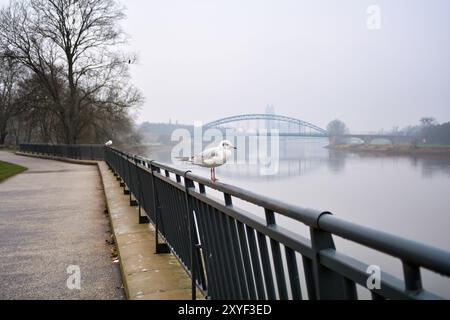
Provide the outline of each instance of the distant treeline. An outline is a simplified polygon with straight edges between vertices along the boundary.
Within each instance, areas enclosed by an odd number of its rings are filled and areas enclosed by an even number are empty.
[[[426,144],[439,145],[450,145],[450,122],[442,124],[429,126],[423,129],[422,136],[426,142]]]
[[[190,125],[177,124],[165,123],[154,123],[144,122],[139,128],[138,133],[144,143],[153,143],[170,144],[172,135],[173,132],[178,129],[183,129],[187,130],[193,134],[194,126]]]

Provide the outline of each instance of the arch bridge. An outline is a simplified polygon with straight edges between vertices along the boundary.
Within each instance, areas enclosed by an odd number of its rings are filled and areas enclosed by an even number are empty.
[[[298,126],[300,128],[300,132],[297,133],[287,132],[280,133],[280,135],[285,136],[308,136],[327,137],[329,136],[328,131],[308,122],[298,119],[290,117],[277,115],[267,114],[247,114],[243,115],[239,115],[223,118],[209,123],[203,126],[204,130],[215,128],[219,128],[224,125],[234,123],[245,121],[255,121],[259,120],[275,122],[282,123],[286,123],[290,125]],[[304,130],[302,133],[302,129],[309,129],[311,131],[308,133]]]

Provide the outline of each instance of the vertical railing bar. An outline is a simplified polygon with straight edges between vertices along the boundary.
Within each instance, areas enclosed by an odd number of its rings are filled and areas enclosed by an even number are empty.
[[[237,299],[244,299],[248,300],[248,292],[246,286],[245,274],[244,273],[239,245],[239,240],[237,236],[234,221],[231,217],[225,215],[223,216],[225,223],[225,232],[228,236],[231,241],[231,245],[228,244],[232,259],[232,274],[238,276],[235,277],[237,293],[238,293]],[[224,193],[224,201],[226,206],[231,207],[233,206],[232,197],[230,194]]]
[[[197,273],[199,277],[198,281],[198,285],[201,286],[203,292],[207,291],[206,273],[205,269],[206,267],[204,259],[204,248],[200,236],[199,225],[197,213],[194,209],[193,211],[194,223],[196,222],[195,227],[196,232],[194,232],[194,240],[197,245],[194,249],[196,253],[196,258],[194,261],[196,264]],[[191,204],[193,200],[191,197]]]
[[[282,260],[282,256],[279,242],[272,239],[270,241],[272,252],[273,261],[275,270],[275,275],[277,280],[277,284],[279,296],[280,300],[288,300],[289,298],[287,290],[286,279],[284,268]]]
[[[229,265],[229,260],[228,253],[225,246],[223,233],[220,227],[220,219],[219,215],[222,214],[214,208],[210,207],[211,213],[212,211],[211,219],[213,227],[213,230],[215,230],[217,249],[220,250],[221,263],[221,267],[223,271],[223,275],[224,283],[227,288],[227,295],[226,299],[230,300],[234,299],[234,295],[235,291],[234,287],[234,283],[235,282],[231,281],[232,277]]]
[[[186,171],[184,175],[185,187],[185,200],[186,212],[188,220],[188,228],[190,251],[190,262],[192,282],[192,300],[196,300],[196,281],[197,271],[195,267],[196,251],[196,247],[200,244],[195,243],[195,235],[196,231],[192,208],[189,198],[189,188],[195,188],[194,182],[186,177],[192,171]]]
[[[170,186],[162,180],[158,179],[156,181],[156,186],[159,197],[160,210],[159,222],[160,220],[160,225],[164,225],[166,226],[164,234],[166,241],[185,266],[186,266],[186,261],[184,258],[183,252],[180,249],[180,244],[177,237],[179,225],[176,212],[177,209],[173,207],[175,202],[178,201],[173,201],[171,193]],[[165,223],[166,220],[171,222],[169,223]],[[170,201],[166,200],[170,199]]]
[[[346,298],[348,300],[357,300],[358,297],[357,294],[356,284],[351,280],[347,278],[344,278],[344,286]]]
[[[223,251],[225,255],[225,262],[224,267],[226,271],[230,284],[230,288],[232,289],[232,294],[231,299],[238,299],[239,293],[239,285],[236,277],[236,273],[234,272],[234,268],[233,258],[231,250],[229,246],[229,239],[226,235],[225,226],[225,215],[217,209],[213,208],[216,213],[215,216],[216,224],[217,228],[216,229],[220,235],[219,238],[221,241],[221,246]]]
[[[314,279],[313,262],[308,258],[304,256],[302,256],[304,272],[305,276],[306,284],[308,295],[308,299],[312,301],[318,300],[317,295]]]
[[[195,260],[196,264],[196,267],[198,271],[199,279],[199,284],[201,287],[203,292],[207,292],[208,289],[206,279],[206,269],[205,271],[206,266],[204,254],[204,250],[203,243],[200,237],[200,225],[198,221],[198,215],[197,211],[193,210],[194,224],[196,221],[196,232],[194,233],[194,237],[195,243],[199,243],[198,244],[195,249],[197,259]],[[191,204],[194,208],[193,202],[195,198],[191,198]]]
[[[287,300],[288,296],[286,284],[286,278],[284,273],[284,269],[282,261],[282,257],[280,248],[280,244],[276,241],[272,239],[270,239],[271,248],[272,252],[272,256],[275,270],[276,279],[279,295],[281,300]],[[273,210],[265,209],[266,218],[266,222],[268,226],[275,226],[276,224],[275,214]]]
[[[263,268],[266,287],[269,300],[276,300],[276,295],[274,286],[273,275],[268,252],[267,239],[265,235],[258,231],[257,232],[258,241],[262,263]]]
[[[250,298],[247,286],[247,283],[245,271],[243,264],[243,259],[240,246],[239,239],[237,234],[236,225],[236,221],[230,217],[227,217],[228,223],[228,228],[231,235],[231,241],[233,250],[234,258],[237,270],[237,274],[239,279],[239,283],[241,291],[241,299],[248,300]]]
[[[164,188],[164,192],[169,195],[165,204],[167,208],[167,224],[172,226],[170,234],[170,242],[173,242],[173,246],[188,270],[192,271],[190,267],[190,247],[189,228],[188,224],[184,221],[184,217],[186,209],[185,198],[185,194],[180,194],[169,184],[163,181],[161,183]]]
[[[251,256],[253,268],[258,295],[258,300],[266,300],[267,298],[265,287],[263,280],[261,268],[261,264],[259,256],[257,250],[255,235],[255,230],[246,225],[247,237],[250,249]]]
[[[243,259],[244,267],[246,275],[247,287],[249,293],[249,297],[252,301],[257,299],[257,295],[255,286],[255,282],[249,253],[249,249],[244,226],[240,221],[236,221],[237,226],[237,230],[240,240],[240,244],[241,252]]]
[[[198,206],[197,201],[197,199],[193,198],[191,203],[192,209],[195,213],[198,226],[198,233],[199,235],[198,242],[201,243],[202,255],[204,263],[205,271],[206,275],[209,276],[211,272],[210,271],[210,266],[209,261],[206,261],[204,255],[205,257],[205,252],[209,251],[208,244],[206,244],[205,236],[204,232],[203,219],[201,211]],[[211,280],[213,283],[213,279],[209,279],[208,283],[208,287],[206,287],[203,278],[202,281],[202,286],[203,290],[208,292],[209,290]],[[200,253],[197,254],[200,255]]]
[[[208,260],[211,264],[212,270],[212,277],[214,277],[215,289],[218,295],[217,299],[225,299],[226,295],[226,290],[225,286],[222,281],[223,280],[221,276],[222,270],[219,256],[217,248],[216,248],[209,217],[208,215],[207,204],[204,203],[198,200],[198,203],[202,213],[204,229],[209,253]]]
[[[153,164],[154,160],[149,161],[151,176],[153,193],[154,203],[154,212],[155,222],[154,220],[155,226],[154,224],[155,230],[155,251],[157,254],[164,253],[168,253],[169,249],[168,250],[167,244],[163,247],[159,242],[159,226],[160,222],[159,221],[160,207],[158,195],[156,185],[154,173],[156,172],[159,173],[159,168],[155,167]]]
[[[208,205],[198,199],[199,208],[202,213],[203,217],[203,222],[205,234],[208,244],[210,257],[209,255],[208,260],[211,263],[214,281],[219,300],[220,299],[225,299],[227,295],[226,292],[226,287],[223,283],[223,278],[221,274],[223,270],[222,268],[222,264],[220,264],[220,258],[219,251],[216,247],[214,235],[212,233],[210,214]],[[206,194],[206,190],[204,184],[199,184],[200,192],[204,195]],[[212,260],[210,259],[212,255]]]
[[[287,264],[290,283],[290,284],[292,295],[293,300],[303,300],[302,293],[300,282],[300,276],[299,276],[297,260],[295,251],[290,248],[289,247],[285,246],[285,252]]]
[[[211,233],[215,250],[214,251],[214,255],[218,257],[219,263],[219,268],[220,274],[219,278],[224,289],[224,294],[223,299],[231,299],[232,295],[232,291],[230,287],[229,278],[227,274],[225,267],[224,269],[225,263],[225,259],[224,259],[222,247],[219,246],[219,239],[220,235],[218,234],[217,227],[214,217],[216,213],[212,210],[214,209],[205,203],[207,209],[206,214],[207,220],[209,225],[209,229]]]
[[[195,226],[195,222],[193,219],[193,212],[191,208],[190,211],[185,210],[187,209],[185,201],[186,196],[185,192],[180,191],[171,186],[168,187],[175,189],[174,190],[177,195],[175,199],[179,199],[180,209],[179,214],[176,221],[179,221],[179,232],[175,235],[184,247],[185,257],[187,263],[190,267],[191,261],[191,255],[193,255],[194,271],[196,266],[195,264],[196,258],[195,259],[196,254],[195,253],[197,244],[195,241],[195,234],[196,231]],[[192,233],[194,236],[191,240],[191,229],[189,228],[193,228]],[[191,227],[191,222],[193,224]],[[190,201],[189,204],[190,207]]]

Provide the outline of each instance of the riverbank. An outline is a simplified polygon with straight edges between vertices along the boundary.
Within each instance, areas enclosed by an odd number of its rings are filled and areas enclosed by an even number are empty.
[[[343,151],[363,153],[375,153],[393,155],[435,155],[450,156],[450,146],[417,146],[415,147],[408,145],[358,145],[342,144],[344,145],[337,145],[325,147],[331,150],[339,151]]]

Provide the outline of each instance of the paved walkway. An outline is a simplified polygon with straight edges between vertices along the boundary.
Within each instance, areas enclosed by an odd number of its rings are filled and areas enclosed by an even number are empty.
[[[127,295],[129,300],[191,300],[192,296],[191,287],[191,280],[176,258],[173,254],[155,254],[155,229],[150,225],[139,225],[139,209],[130,206],[130,196],[125,196],[122,188],[114,175],[108,168],[107,164],[103,162],[99,166],[102,176],[111,219],[120,256],[120,261],[123,272]],[[199,291],[196,298],[203,299]]]
[[[105,207],[104,196],[97,167],[71,164],[54,161],[23,157],[0,151],[0,160],[17,164],[30,168],[27,172],[0,183],[0,299],[92,299],[96,300],[107,299],[124,299],[119,266],[112,263],[111,248],[106,243],[110,236],[109,220],[104,213]],[[81,273],[81,290],[69,290],[66,282],[70,276],[67,272],[68,266],[79,266]]]

